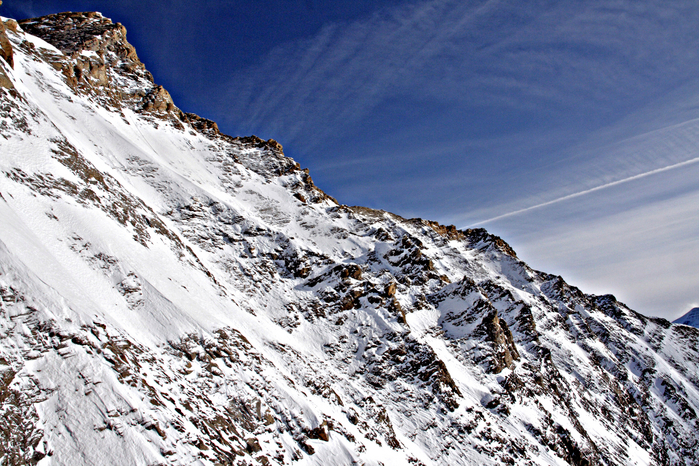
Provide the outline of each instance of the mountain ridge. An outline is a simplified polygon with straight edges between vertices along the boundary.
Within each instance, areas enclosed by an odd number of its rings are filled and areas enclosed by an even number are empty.
[[[64,13],[22,21],[5,33],[13,49],[14,68],[0,64],[11,86],[0,89],[0,129],[2,148],[0,187],[0,313],[0,408],[8,422],[0,437],[0,457],[12,464],[352,464],[628,464],[696,464],[699,398],[699,331],[637,314],[611,296],[588,296],[559,277],[530,269],[503,240],[481,229],[464,230],[366,208],[342,206],[314,185],[308,171],[286,156],[277,141],[223,136],[214,122],[180,111],[138,60],[122,26],[94,13]]]
[[[699,308],[695,307],[679,318],[673,321],[673,323],[686,325],[694,327],[699,329]]]

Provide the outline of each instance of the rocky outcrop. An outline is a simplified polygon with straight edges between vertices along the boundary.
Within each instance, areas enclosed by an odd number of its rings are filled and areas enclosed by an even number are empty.
[[[142,99],[143,105],[142,109],[146,112],[165,113],[171,112],[176,108],[169,93],[163,87],[158,85],[149,91]]]
[[[10,67],[10,68],[14,68],[13,50],[9,40],[7,36],[6,27],[12,28],[16,28],[14,20],[9,20],[7,25],[2,21],[0,21],[0,58],[4,60]]]
[[[493,311],[484,317],[476,332],[485,335],[487,341],[492,342],[494,349],[494,355],[491,362],[490,370],[494,373],[500,373],[503,369],[513,367],[514,361],[519,360],[520,357],[514,342],[513,336],[509,329],[505,320],[498,317],[497,311]]]
[[[282,145],[273,139],[266,140],[266,141],[254,135],[246,137],[238,137],[233,140],[235,140],[246,146],[253,147],[270,150],[274,151],[280,154],[284,154],[283,153]]]
[[[53,57],[53,66],[62,72],[66,81],[75,91],[85,93],[97,98],[110,107],[119,108],[124,105],[144,111],[165,112],[173,110],[171,98],[168,105],[169,94],[154,84],[152,76],[140,61],[134,48],[127,40],[125,27],[119,23],[115,23],[96,12],[79,13],[73,12],[65,12],[42,17],[23,20],[18,22],[24,31],[41,38],[62,52],[65,57]],[[136,81],[138,85],[128,90],[121,85],[125,79]]]
[[[13,20],[9,20],[6,23],[0,20],[0,59],[4,60],[9,68],[14,68],[14,62],[12,46],[7,36],[7,29],[16,29],[17,23]],[[0,66],[0,88],[13,89],[14,86],[4,70],[2,66]]]
[[[41,38],[69,56],[75,56],[85,51],[94,52],[99,55],[103,55],[111,51],[128,65],[143,67],[133,46],[126,41],[126,28],[119,23],[114,23],[109,19],[96,12],[66,12],[36,18],[32,18],[19,21],[20,25],[25,32]]]
[[[282,145],[272,139],[264,140],[255,136],[233,138],[220,132],[215,122],[192,113],[185,113],[175,105],[168,91],[160,85],[155,84],[152,76],[140,61],[134,48],[127,40],[124,26],[94,12],[79,13],[67,12],[19,21],[26,32],[37,36],[59,49],[65,56],[47,56],[54,68],[61,71],[67,84],[77,92],[89,95],[108,107],[116,110],[127,108],[154,118],[154,123],[165,121],[183,130],[187,128],[208,136],[218,138],[239,147],[261,149],[266,156],[253,159],[235,156],[249,168],[260,173],[274,173],[277,177],[300,171],[301,176],[296,189],[297,198],[302,198],[304,203],[318,203],[328,200],[337,202],[314,184],[307,170],[303,171],[297,163],[284,156]]]
[[[479,246],[482,248],[488,248],[490,247],[495,248],[504,253],[514,258],[517,257],[514,249],[501,238],[495,235],[490,234],[485,229],[479,228],[477,229],[466,229],[463,233],[474,246]]]

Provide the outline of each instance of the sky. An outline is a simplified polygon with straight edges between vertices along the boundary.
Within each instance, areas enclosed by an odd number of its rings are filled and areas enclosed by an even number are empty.
[[[126,26],[129,40],[158,83],[168,89],[179,108],[215,120],[225,133],[277,139],[287,154],[309,169],[317,185],[344,204],[374,207],[409,217],[423,217],[462,228],[483,227],[506,240],[534,268],[560,275],[589,294],[613,294],[636,311],[673,320],[699,304],[699,75],[699,4],[695,1],[447,1],[323,1],[315,0],[201,1],[5,0],[0,9],[1,16],[22,18],[62,11],[96,10]]]

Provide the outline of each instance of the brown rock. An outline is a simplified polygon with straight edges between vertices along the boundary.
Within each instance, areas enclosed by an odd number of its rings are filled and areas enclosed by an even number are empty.
[[[326,442],[329,441],[329,434],[326,420],[321,425],[311,430],[308,435],[310,439],[316,439],[321,440]]]
[[[39,37],[53,45],[67,55],[86,50],[98,52],[113,51],[122,59],[129,61],[136,62],[142,66],[132,45],[126,41],[126,28],[119,23],[114,23],[109,19],[96,12],[67,12],[19,21],[22,28],[28,33]]]
[[[163,87],[157,84],[143,99],[143,110],[149,112],[165,113],[172,111],[175,107],[169,92]]]
[[[344,311],[344,310],[348,310],[354,308],[355,306],[356,301],[354,297],[350,294],[349,294],[344,297],[340,303],[340,309]]]
[[[14,87],[13,83],[11,81],[4,71],[0,67],[0,88],[13,89]]]
[[[273,150],[277,151],[281,153],[283,152],[283,148],[282,145],[275,140],[273,139],[269,139],[266,143],[267,147],[268,147]]]
[[[7,19],[4,23],[5,28],[14,32],[18,32],[18,29],[19,25],[17,21],[13,19]]]
[[[182,113],[182,120],[187,122],[196,130],[200,132],[205,133],[211,132],[215,134],[219,134],[220,132],[217,124],[213,121],[199,116],[193,113]]]
[[[360,266],[355,264],[351,264],[344,268],[343,268],[340,274],[341,278],[351,278],[359,280],[362,276],[362,270]]]
[[[398,315],[398,322],[401,323],[407,324],[406,314],[399,302],[393,297],[389,303],[388,308],[393,314]]]
[[[497,310],[494,310],[484,317],[480,326],[480,330],[486,334],[486,340],[492,342],[494,347],[495,352],[492,363],[491,370],[495,373],[500,373],[503,369],[512,365],[513,361],[518,360],[520,356],[516,348],[512,334],[504,319],[499,318]]]
[[[259,148],[264,149],[270,149],[275,152],[277,152],[281,155],[283,155],[283,146],[274,139],[264,140],[254,135],[251,136],[243,137],[237,137],[233,139],[245,145]]]
[[[262,449],[259,443],[258,439],[253,437],[254,438],[250,438],[246,439],[246,448],[249,453],[256,453],[261,451]]]
[[[468,229],[462,232],[472,245],[476,246],[481,243],[480,249],[484,250],[490,247],[492,247],[514,258],[517,258],[516,252],[512,248],[512,247],[499,237],[491,234],[482,228],[478,228],[474,229]]]
[[[13,50],[10,42],[7,36],[5,25],[1,20],[0,23],[0,57],[8,63],[11,68],[14,68],[13,54]]]
[[[109,84],[109,82],[106,71],[106,67],[104,62],[90,62],[89,67],[89,75],[101,85],[105,86]]]

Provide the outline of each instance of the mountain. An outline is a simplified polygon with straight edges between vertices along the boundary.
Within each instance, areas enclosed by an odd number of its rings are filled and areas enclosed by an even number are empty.
[[[673,321],[673,323],[686,325],[694,327],[699,329],[699,308],[693,308],[683,316]]]
[[[392,213],[341,204],[314,185],[309,173],[285,155],[277,141],[223,135],[214,122],[180,110],[139,60],[123,26],[95,13],[63,13],[19,22],[4,18],[0,37],[0,357],[0,464],[83,465],[364,464],[699,465],[699,330],[638,314],[611,296],[590,296],[555,276],[528,268],[505,241],[481,229],[462,230],[423,219],[406,219]]]

